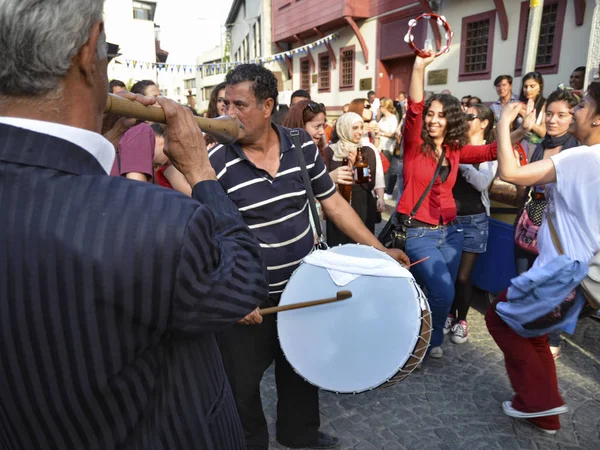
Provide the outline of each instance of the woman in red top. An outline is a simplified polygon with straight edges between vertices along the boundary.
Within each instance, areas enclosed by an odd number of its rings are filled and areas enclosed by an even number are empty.
[[[467,122],[458,99],[448,94],[435,94],[424,104],[424,68],[433,61],[434,56],[423,58],[417,56],[413,67],[404,132],[404,192],[396,210],[400,221],[407,225],[406,253],[412,261],[429,258],[411,269],[417,281],[426,288],[432,313],[433,332],[431,338],[430,357],[441,358],[443,354],[441,346],[444,337],[443,330],[454,296],[454,286],[460,262],[463,243],[463,234],[456,219],[457,213],[452,191],[458,174],[459,163],[474,164],[496,159],[497,152],[496,144],[477,146],[467,145]],[[433,177],[442,149],[446,150],[440,173],[430,191],[414,217],[408,217]]]
[[[156,123],[151,125],[155,135],[155,148],[153,164],[154,164],[155,180],[156,184],[160,185],[169,189],[173,189],[181,192],[191,197],[191,188],[182,174],[172,165],[163,150],[167,144],[165,133],[167,126]]]

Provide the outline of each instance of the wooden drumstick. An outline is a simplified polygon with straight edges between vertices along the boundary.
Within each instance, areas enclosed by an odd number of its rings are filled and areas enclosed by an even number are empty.
[[[311,301],[297,303],[283,306],[271,307],[263,309],[259,309],[259,314],[262,316],[277,313],[283,311],[299,309],[308,307],[340,301],[352,297],[352,292],[344,290],[345,291],[338,291],[335,297]]]
[[[415,262],[410,264],[409,267],[411,267],[418,264],[423,262],[427,260],[428,258],[429,260],[429,256],[426,257],[421,259]]]

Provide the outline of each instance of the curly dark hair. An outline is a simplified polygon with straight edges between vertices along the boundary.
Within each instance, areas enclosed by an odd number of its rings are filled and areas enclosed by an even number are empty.
[[[436,146],[426,129],[425,118],[433,102],[436,101],[442,104],[447,124],[443,144],[449,146],[450,151],[458,150],[468,143],[466,118],[461,108],[461,104],[459,100],[453,96],[448,94],[434,94],[426,103],[423,112],[423,124],[421,136],[423,140],[422,151],[425,154],[436,158]]]
[[[488,125],[484,131],[484,139],[487,145],[496,141],[496,134],[494,129],[495,121],[495,117],[493,111],[488,106],[481,103],[479,103],[471,106],[470,107],[477,109],[477,115],[480,121],[488,120]]]
[[[593,98],[596,103],[596,113],[600,115],[600,82],[596,81],[590,84],[587,90],[587,94],[588,94]]]
[[[219,117],[219,113],[217,107],[218,92],[225,88],[226,84],[227,83],[223,82],[215,86],[213,89],[209,100],[207,116],[209,118],[214,118]]]
[[[225,81],[226,85],[233,85],[248,81],[253,82],[252,89],[258,104],[261,104],[269,98],[273,99],[274,108],[270,114],[273,114],[277,100],[278,95],[277,80],[274,74],[268,69],[260,65],[254,64],[242,64],[237,66],[228,73]]]
[[[567,103],[571,108],[575,107],[581,100],[579,96],[575,94],[570,90],[566,89],[558,89],[553,91],[546,100],[546,110],[551,103],[563,101]]]

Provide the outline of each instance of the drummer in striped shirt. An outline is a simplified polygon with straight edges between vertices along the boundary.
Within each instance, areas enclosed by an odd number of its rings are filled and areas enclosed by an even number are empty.
[[[276,305],[289,279],[304,257],[312,251],[314,236],[310,225],[308,199],[288,129],[271,123],[271,115],[278,96],[276,79],[272,72],[259,65],[243,64],[232,70],[226,77],[225,97],[229,105],[228,113],[243,125],[237,143],[217,146],[208,153],[211,163],[223,188],[240,210],[244,220],[260,243],[269,274],[269,296],[260,307]],[[274,360],[278,396],[277,439],[281,444],[293,448],[334,448],[339,446],[338,439],[319,431],[318,390],[297,375],[286,360],[278,343],[275,318],[271,316],[262,317],[255,311],[235,326],[222,333],[219,342],[225,366],[246,435],[248,449],[267,450],[269,441],[267,426],[261,404],[259,387],[263,373]],[[408,257],[400,250],[386,250],[368,230],[349,204],[339,195],[314,142],[306,131],[300,130],[300,139],[313,191],[328,216],[351,240],[383,250],[402,263],[408,265]]]

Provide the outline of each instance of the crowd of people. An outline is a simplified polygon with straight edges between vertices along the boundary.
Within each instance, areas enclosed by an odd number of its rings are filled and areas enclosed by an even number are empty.
[[[309,92],[302,90],[293,91],[289,105],[277,105],[277,96],[273,96],[273,111],[266,126],[276,128],[281,138],[285,133],[279,126],[306,130],[324,163],[323,169],[366,228],[373,234],[388,200],[396,203],[396,215],[407,227],[406,252],[411,261],[428,259],[411,270],[427,294],[433,320],[433,328],[428,355],[433,358],[443,358],[442,342],[446,334],[455,345],[468,342],[469,330],[467,318],[473,297],[472,275],[478,256],[486,252],[491,208],[490,187],[499,177],[496,140],[498,125],[505,107],[513,102],[519,106],[509,128],[511,143],[522,147],[521,155],[530,163],[550,158],[558,152],[579,146],[579,141],[569,130],[573,114],[583,95],[583,78],[585,67],[577,67],[571,75],[568,87],[561,85],[545,98],[543,76],[536,71],[523,76],[519,95],[514,95],[511,75],[500,75],[493,81],[499,99],[486,106],[478,96],[466,95],[458,99],[447,90],[439,94],[425,91],[423,86],[424,70],[433,58],[417,58],[412,76],[409,95],[401,91],[396,98],[376,97],[373,91],[344,105],[342,114],[329,122],[326,106],[314,100]],[[515,265],[518,276],[530,270],[539,253],[536,234],[539,229],[546,204],[544,185],[518,185],[515,203],[520,207],[514,225],[518,229],[524,218],[534,224],[526,231],[532,243],[526,246],[515,240]],[[207,114],[208,118],[231,115],[239,119],[224,81],[213,90]],[[327,242],[329,246],[358,242],[356,238],[337,226],[338,218],[319,209],[325,226]],[[370,176],[368,183],[358,184],[354,181],[353,166],[359,153],[366,162]],[[412,216],[411,211],[434,175],[440,157],[442,161],[439,174],[421,208]],[[554,359],[560,358],[560,329],[548,333],[549,348]],[[222,182],[227,189],[239,190],[237,204],[246,205],[248,192],[237,188],[234,182]],[[247,414],[260,424],[265,442],[263,419],[256,404]],[[184,178],[173,167],[171,176],[182,179],[180,191],[190,196],[191,191]],[[209,151],[223,153],[222,146],[207,136]],[[279,387],[283,412],[288,401],[284,385]],[[317,192],[318,207],[331,192]],[[169,160],[157,159],[158,175]],[[278,277],[275,292],[279,295],[285,287]],[[236,173],[235,180],[241,184],[252,182]],[[239,150],[231,155],[231,162],[244,154]],[[230,170],[225,160],[223,168],[228,179]],[[124,147],[128,142],[126,133],[122,141]],[[238,397],[251,395],[239,392]]]
[[[486,251],[491,203],[489,187],[499,178],[514,185],[519,209],[515,223],[515,265],[520,275],[487,311],[486,325],[503,353],[515,397],[501,405],[506,415],[527,421],[549,435],[560,428],[559,416],[568,409],[559,393],[554,360],[560,356],[560,331],[573,332],[578,318],[594,313],[590,293],[577,287],[600,249],[600,177],[600,81],[583,88],[584,66],[574,70],[568,87],[560,86],[546,97],[543,76],[536,71],[524,75],[518,96],[513,93],[511,75],[501,75],[493,82],[499,99],[488,106],[475,96],[424,91],[425,72],[434,55],[416,56],[408,93],[401,91],[395,99],[368,94],[350,101],[336,119],[305,90],[294,91],[289,105],[278,105],[277,77],[267,68],[253,64],[238,64],[212,92],[206,117],[231,116],[240,126],[237,141],[225,145],[202,133],[194,119],[197,110],[162,97],[155,81],[138,80],[129,90],[120,80],[108,81],[102,3],[94,0],[56,0],[57,7],[33,0],[4,4],[0,18],[5,64],[0,73],[0,198],[6,214],[0,238],[0,290],[0,330],[0,446],[8,448],[143,448],[268,449],[269,435],[260,395],[260,381],[274,361],[277,398],[276,440],[291,448],[337,448],[340,440],[320,430],[318,388],[305,381],[287,361],[278,341],[275,315],[262,317],[260,308],[276,306],[294,270],[313,249],[317,238],[305,183],[310,185],[319,206],[329,246],[356,242],[381,250],[405,267],[420,260],[410,271],[427,294],[433,325],[428,357],[443,358],[442,342],[447,334],[455,345],[469,341],[468,314],[473,295],[471,276],[478,256]],[[165,111],[167,125],[103,115],[107,92]],[[542,286],[554,309],[540,316],[514,314],[520,299],[514,292],[523,278],[547,282],[552,271],[552,283]],[[387,201],[395,204],[394,216],[406,233],[405,248],[386,248],[374,235]],[[306,166],[309,181],[304,180],[298,157]],[[523,291],[527,299],[540,293]]]

